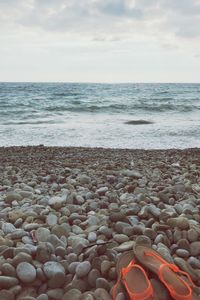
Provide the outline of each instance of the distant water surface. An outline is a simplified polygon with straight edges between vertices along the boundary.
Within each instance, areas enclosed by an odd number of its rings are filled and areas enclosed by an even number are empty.
[[[133,148],[152,149],[183,148],[200,147],[200,84],[93,84],[59,83],[0,83],[0,146],[23,145],[36,145],[41,144],[52,146],[76,146],[122,148]]]

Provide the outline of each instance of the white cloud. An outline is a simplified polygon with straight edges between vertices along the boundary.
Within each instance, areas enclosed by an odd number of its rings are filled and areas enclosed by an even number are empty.
[[[169,73],[169,68],[176,68],[176,72],[171,72],[170,78],[182,74],[185,66],[185,74],[189,74],[187,71],[190,66],[194,66],[194,74],[199,74],[197,70],[198,66],[193,53],[198,52],[200,39],[200,0],[0,0],[0,61],[3,68],[0,72],[0,81],[4,78],[5,73],[9,79],[10,74],[15,74],[15,79],[20,73],[23,78],[27,75],[30,81],[32,77],[31,69],[34,74],[34,80],[38,78],[36,64],[40,65],[41,81],[47,76],[50,80],[54,80],[53,74],[61,72],[64,79],[67,72],[80,80],[88,73],[96,72],[96,81],[106,77],[127,80],[128,76],[133,80],[140,81],[143,75],[144,80],[154,81],[160,78],[166,79]],[[81,74],[79,79],[77,74]]]
[[[128,32],[131,34],[155,34],[159,31],[167,35],[167,33],[182,37],[195,37],[200,36],[200,0],[118,0],[49,0],[0,0],[0,20],[1,25],[8,26],[30,28],[34,30],[41,29],[47,31],[54,31],[77,34],[82,34],[96,37],[97,34],[114,35],[117,31],[121,37],[124,35],[126,37]]]

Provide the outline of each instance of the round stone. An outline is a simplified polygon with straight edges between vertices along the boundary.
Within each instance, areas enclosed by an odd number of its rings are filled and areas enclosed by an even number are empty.
[[[97,236],[96,232],[90,232],[88,235],[88,241],[91,242],[95,242],[97,238]]]
[[[91,265],[89,261],[86,261],[79,263],[77,267],[76,268],[76,275],[81,278],[82,277],[86,276],[90,271],[91,269]]]
[[[20,280],[25,283],[29,283],[34,281],[36,278],[36,271],[34,267],[29,263],[25,262],[20,262],[22,263],[19,263],[16,269],[17,275]]]

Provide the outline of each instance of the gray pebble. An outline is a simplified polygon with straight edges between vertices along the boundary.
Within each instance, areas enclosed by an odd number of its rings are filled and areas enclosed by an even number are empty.
[[[91,265],[89,261],[85,261],[80,263],[79,263],[76,268],[76,272],[75,270],[77,276],[80,278],[84,277],[85,276],[89,273],[91,269]]]
[[[25,283],[29,283],[33,282],[36,278],[36,270],[30,263],[24,262],[20,262],[22,263],[19,263],[16,269],[17,275],[22,282]]]

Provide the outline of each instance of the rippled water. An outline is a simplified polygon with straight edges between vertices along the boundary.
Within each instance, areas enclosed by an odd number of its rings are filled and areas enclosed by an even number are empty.
[[[67,146],[79,146],[133,148],[175,148],[200,147],[200,84],[80,84],[58,83],[0,83],[0,146],[17,145],[38,145],[36,144]]]

